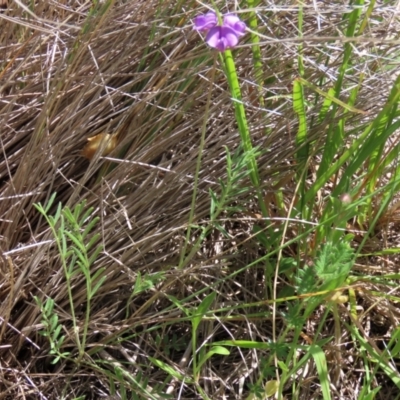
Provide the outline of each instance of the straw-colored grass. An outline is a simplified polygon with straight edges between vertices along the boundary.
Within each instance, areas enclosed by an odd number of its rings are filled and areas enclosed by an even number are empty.
[[[242,210],[219,216],[228,236],[213,228],[202,245],[182,263],[182,252],[188,227],[200,138],[206,112],[208,92],[212,90],[207,117],[205,149],[201,161],[194,224],[206,227],[210,212],[210,188],[219,194],[221,180],[227,179],[225,146],[233,153],[240,145],[230,92],[219,64],[212,83],[212,54],[191,26],[192,17],[204,10],[194,2],[166,1],[50,1],[28,2],[8,0],[8,7],[0,10],[0,250],[2,254],[0,276],[0,399],[147,398],[167,393],[176,399],[245,399],[261,374],[264,355],[253,349],[232,350],[229,356],[215,355],[202,366],[198,382],[191,381],[191,324],[187,314],[172,299],[182,300],[185,307],[197,307],[210,286],[218,293],[212,308],[231,311],[203,321],[197,333],[199,344],[227,340],[258,340],[267,343],[272,339],[271,303],[255,304],[266,299],[266,265],[245,268],[266,253],[251,230],[260,213],[248,176],[239,185],[246,190],[231,203]],[[265,108],[259,106],[250,46],[244,41],[234,55],[254,145],[262,151],[257,163],[271,217],[287,217],[295,195],[297,118],[292,105],[292,84],[298,73],[299,44],[303,43],[304,78],[327,91],[335,84],[343,57],[343,16],[349,6],[308,1],[304,8],[303,42],[297,30],[298,5],[289,1],[265,2],[259,8]],[[92,267],[92,274],[104,267],[105,281],[92,299],[84,358],[78,362],[63,262],[48,223],[33,204],[46,204],[54,193],[58,193],[48,214],[53,215],[59,202],[72,209],[85,199],[99,220],[94,232],[103,248]],[[341,99],[346,102],[350,90],[359,83],[354,77],[365,74],[355,107],[368,113],[350,113],[347,120],[350,136],[356,136],[381,109],[395,80],[400,52],[398,5],[382,1],[368,18],[368,26],[361,38],[353,41],[353,74],[344,76]],[[358,399],[364,376],[363,352],[350,345],[356,339],[346,332],[341,339],[343,353],[338,359],[334,349],[326,354],[334,399]],[[368,315],[360,322],[375,347],[398,325],[398,312],[390,299],[376,303],[376,297],[361,292],[359,302]],[[71,354],[53,365],[49,341],[43,335],[43,314],[34,298],[53,299],[64,339],[63,349]],[[308,164],[308,183],[314,180],[330,121],[317,122],[321,105],[310,94],[307,105],[308,134],[314,153]],[[296,393],[286,386],[287,399],[321,399],[316,369],[309,364],[299,371]],[[88,138],[103,133],[117,135],[117,145],[107,158],[96,155],[90,162],[81,155]],[[79,273],[70,279],[77,328],[83,330],[87,289],[84,277]],[[386,375],[378,375],[372,386],[382,385],[378,398],[394,399],[398,390]],[[305,343],[315,331],[321,310],[317,309],[304,333]],[[153,282],[150,287],[136,295],[131,293],[139,276]],[[148,359],[158,359],[188,378],[186,383]],[[194,246],[200,230],[193,226],[186,256]],[[302,232],[295,223],[287,229],[287,241]],[[398,242],[392,231],[381,225],[378,235],[389,234],[395,248]],[[330,319],[321,335],[334,336],[334,319]],[[372,259],[366,258],[356,267],[366,275]],[[277,206],[276,192],[282,188],[284,209]],[[395,295],[397,288],[378,287],[374,290]],[[242,304],[253,304],[249,309],[237,309],[231,320],[232,309]],[[280,221],[263,225],[275,229],[284,223]],[[296,257],[296,245],[284,251]],[[388,260],[387,272],[398,271]],[[312,217],[314,223],[319,215],[317,206]],[[385,247],[381,238],[375,250]],[[328,185],[320,195],[330,193]]]

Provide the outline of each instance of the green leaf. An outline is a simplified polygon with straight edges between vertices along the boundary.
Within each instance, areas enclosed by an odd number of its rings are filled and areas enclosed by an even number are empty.
[[[70,215],[74,217],[70,220],[73,221],[71,220],[75,221],[73,222],[78,221],[80,214],[81,216],[82,211],[86,205],[86,200],[84,200],[80,203],[79,203],[74,207],[73,214]]]
[[[184,307],[183,306],[179,300],[175,297],[171,295],[167,295],[166,293],[166,297],[178,308],[182,311],[188,316],[190,315],[189,311]]]
[[[269,396],[270,397],[275,396],[279,389],[279,382],[276,380],[270,380],[272,381],[268,381],[265,385],[265,393],[268,399]]]
[[[335,89],[330,89],[327,93],[323,91],[303,78],[300,77],[296,79],[302,84],[310,88],[316,92],[323,97],[331,102],[333,102],[342,107],[348,111],[355,113],[363,114],[367,114],[367,112],[356,108],[340,100],[334,95],[335,93]]]
[[[305,110],[305,102],[302,84],[303,79],[299,78],[294,80],[293,87],[293,108],[297,115],[299,119],[299,126],[298,131],[296,137],[296,142],[298,150],[297,153],[297,159],[300,164],[303,165],[308,157],[309,151],[309,146],[307,143],[307,126]]]
[[[107,277],[105,276],[104,276],[100,278],[100,279],[92,289],[90,296],[90,298],[92,298],[98,290],[103,284],[105,281]]]
[[[65,235],[62,235],[60,238],[60,244],[61,250],[60,248],[61,254],[61,256],[65,261],[68,257],[68,251],[66,239]]]
[[[79,221],[77,217],[77,219],[79,226],[83,226],[92,215],[94,210],[94,207],[91,207],[87,209],[87,210],[79,219]],[[95,225],[99,221],[99,217],[94,217],[92,221],[92,222],[89,223],[89,226],[93,221]],[[85,203],[83,206],[84,206],[87,204]]]
[[[74,251],[74,253],[77,257],[76,263],[81,266],[82,269],[86,269],[90,266],[86,257],[86,253],[85,251],[81,252],[80,249],[74,246],[71,246],[71,247]]]
[[[215,212],[216,206],[218,201],[215,192],[211,189],[209,189],[209,193],[211,198],[210,207],[210,215],[213,216]]]
[[[33,295],[34,300],[40,309],[42,310],[43,306],[43,305],[39,297],[35,295],[34,297]]]
[[[269,343],[259,342],[247,340],[228,340],[224,341],[221,341],[214,343],[215,346],[219,345],[224,346],[233,346],[241,348],[253,349],[266,350],[270,350],[271,348],[271,344]]]
[[[316,280],[316,274],[313,268],[308,266],[304,266],[303,268],[299,268],[295,277],[294,278],[296,283],[297,289],[297,294],[305,294],[310,293],[316,291],[318,282]]]
[[[397,357],[400,351],[400,327],[397,326],[394,330],[391,336],[390,343],[396,343],[390,351],[390,355],[392,359],[393,358]]]
[[[83,233],[82,234],[83,237],[86,237],[93,229],[98,223],[100,219],[99,217],[95,217],[90,221],[88,222]],[[79,225],[82,226],[83,226],[83,224]]]
[[[148,357],[149,360],[155,365],[161,369],[165,372],[170,376],[176,379],[181,382],[186,381],[184,382],[188,382],[188,378],[177,371],[169,365],[160,360],[156,359],[152,357]]]
[[[45,313],[47,316],[51,314],[52,314],[54,307],[54,300],[52,298],[48,298],[45,303],[44,305],[44,309]]]
[[[361,391],[359,398],[358,396],[358,400],[373,400],[376,398],[376,394],[382,389],[382,386],[379,386],[375,388],[367,394],[365,394],[362,392]]]
[[[91,281],[93,282],[97,280],[100,276],[104,274],[104,271],[107,269],[104,267],[102,267],[98,269],[91,277]]]
[[[213,223],[216,229],[223,234],[225,238],[229,238],[230,237],[228,233],[224,227],[217,222],[215,220],[214,223]]]
[[[370,344],[359,332],[355,327],[349,326],[349,328],[357,338],[362,347],[367,351],[372,361],[376,362],[385,374],[391,379],[398,389],[400,389],[400,375],[397,369],[396,369],[385,359],[379,354],[376,351]]]
[[[50,331],[54,332],[53,331],[55,330],[58,323],[58,318],[57,314],[52,314],[50,318]]]
[[[325,283],[320,287],[322,290],[335,289],[343,283],[347,277],[354,263],[354,251],[347,242],[339,242],[335,243],[329,242],[323,245],[321,250],[318,254],[317,260],[315,262],[315,271],[319,279],[320,279]]]
[[[60,218],[62,210],[62,206],[61,202],[60,202],[57,207],[56,212],[54,216],[53,222],[54,226],[58,221]]]
[[[279,361],[278,359],[278,365],[281,369],[284,372],[288,373],[289,371],[289,369],[286,364],[282,361]]]
[[[58,325],[53,331],[52,337],[54,341],[56,341],[61,331],[62,327],[61,325]]]
[[[135,295],[142,292],[143,291],[142,280],[141,274],[142,273],[138,272],[135,282],[135,283],[132,295]]]
[[[70,224],[75,224],[75,220],[74,216],[71,211],[68,207],[65,207],[62,211],[62,213],[63,215]]]
[[[310,346],[310,352],[315,362],[317,369],[322,392],[324,400],[330,400],[331,398],[329,385],[329,381],[327,367],[327,362],[324,353],[320,347],[314,344]]]
[[[60,355],[56,357],[55,356],[54,360],[51,361],[51,365],[52,363],[53,365],[59,362],[60,358],[61,358]]]
[[[205,297],[197,308],[196,312],[192,317],[192,321],[193,330],[196,331],[201,321],[203,316],[206,314],[214,300],[216,295],[216,292],[211,292],[210,294]]]
[[[70,240],[76,245],[76,247],[80,249],[79,251],[83,253],[87,250],[82,242],[80,235],[77,236],[77,234],[75,232],[65,231],[65,233]]]
[[[53,204],[57,194],[58,193],[54,192],[49,199],[44,209],[44,213],[47,214],[52,205]],[[60,203],[58,208],[60,208],[61,204]]]
[[[92,248],[94,244],[96,244],[101,236],[99,233],[97,233],[93,235],[93,236],[85,247],[87,252]]]
[[[211,357],[215,354],[222,355],[228,355],[230,354],[229,350],[224,347],[220,346],[213,346],[205,355],[199,362],[197,368],[200,369],[203,364]]]
[[[321,122],[325,119],[328,112],[332,104],[332,98],[335,98],[335,92],[334,88],[330,88],[328,91],[328,95],[330,96],[325,97],[324,101],[321,108],[319,115],[319,121]]]
[[[68,271],[69,277],[71,277],[75,275],[80,272],[79,268],[76,268],[77,261],[77,257],[76,256],[74,252],[72,256],[68,266]]]
[[[59,349],[60,349],[65,339],[65,335],[63,335],[58,339],[57,340],[57,345]]]
[[[253,229],[253,233],[257,234],[256,235],[257,240],[259,241],[264,248],[268,248],[269,246],[269,240],[266,234],[263,229],[259,226],[258,225],[254,225]]]
[[[102,251],[103,250],[103,246],[101,245],[99,245],[90,257],[88,261],[88,265],[91,266],[96,260],[98,256]]]

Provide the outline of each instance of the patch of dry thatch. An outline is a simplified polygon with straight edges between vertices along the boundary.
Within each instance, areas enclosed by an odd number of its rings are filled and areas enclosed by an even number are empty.
[[[0,221],[2,264],[1,268],[0,399],[9,398],[71,398],[85,394],[90,398],[111,398],[109,378],[100,370],[63,363],[52,366],[48,357],[48,344],[39,334],[41,317],[32,295],[53,298],[67,334],[67,347],[73,343],[65,282],[58,254],[47,225],[34,208],[33,203],[46,203],[52,193],[57,192],[57,200],[71,207],[85,198],[101,218],[99,228],[104,249],[94,268],[106,267],[107,280],[94,299],[87,349],[102,349],[94,354],[97,361],[130,361],[124,367],[135,376],[140,370],[152,386],[166,378],[163,373],[152,370],[147,361],[148,355],[179,364],[187,347],[166,355],[151,333],[136,335],[141,331],[165,321],[164,334],[179,338],[187,336],[187,325],[175,315],[162,311],[170,304],[164,297],[165,292],[180,298],[211,284],[234,269],[239,269],[258,257],[258,249],[248,240],[252,224],[239,222],[227,226],[235,240],[221,244],[222,238],[215,233],[180,273],[175,269],[186,230],[193,188],[193,178],[210,82],[212,63],[210,53],[190,27],[190,19],[196,12],[194,5],[187,3],[183,9],[176,1],[163,1],[161,14],[157,1],[121,1],[111,1],[110,10],[88,18],[91,2],[37,2],[31,10],[14,0],[1,14],[0,127]],[[296,9],[282,0],[259,11],[265,24],[260,33],[278,40],[262,43],[265,89],[271,97],[267,102],[268,110],[258,109],[250,47],[245,45],[237,53],[237,63],[255,145],[264,150],[259,165],[267,193],[284,182],[291,202],[294,143],[297,124],[290,101],[292,80],[297,76],[298,42],[284,39],[296,38]],[[208,188],[219,189],[218,179],[225,177],[224,145],[233,151],[240,143],[223,72],[218,69],[214,83],[196,205],[196,221],[207,220],[210,201]],[[336,36],[341,27],[341,10],[322,6],[319,15],[311,4],[305,8],[305,34],[311,38],[303,44],[307,79],[316,83],[322,75],[335,79],[343,55],[340,41],[329,44],[317,38]],[[373,113],[386,97],[392,76],[381,68],[383,52],[389,58],[398,48],[366,41],[354,43],[361,58],[353,67],[366,75],[357,107]],[[257,355],[250,351],[240,357],[213,359],[213,365],[208,365],[203,387],[211,398],[240,398],[240,386],[251,373]],[[220,304],[254,302],[261,298],[264,288],[261,271],[245,271],[220,288]],[[270,321],[244,321],[216,324],[203,334],[218,338],[270,337]],[[118,161],[111,161],[97,157],[89,163],[80,154],[88,138],[103,132],[118,135],[118,146],[110,156]],[[165,272],[166,278],[158,287],[128,303],[137,273]],[[396,31],[390,8],[381,7],[382,18],[368,32],[374,39],[389,38]],[[84,308],[85,284],[76,278],[73,287],[74,302],[83,306],[77,312],[79,319]],[[315,123],[311,135],[323,143],[324,127]],[[190,387],[184,387],[185,398],[197,398]],[[320,107],[310,105],[308,117],[313,118]],[[249,210],[256,211],[255,205],[246,194]],[[363,123],[360,116],[354,116],[353,126]],[[380,58],[364,56],[379,50]],[[125,341],[119,344],[113,340],[125,336]],[[310,386],[308,398],[313,398],[314,389]],[[349,80],[347,87],[358,84]]]

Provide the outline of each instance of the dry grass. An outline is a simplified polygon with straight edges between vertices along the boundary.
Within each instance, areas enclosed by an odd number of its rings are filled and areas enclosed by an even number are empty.
[[[18,1],[9,1],[8,8],[1,12],[0,53],[0,143],[0,250],[3,255],[0,273],[0,399],[70,399],[85,395],[87,399],[110,398],[116,362],[133,376],[143,376],[153,388],[168,376],[147,361],[150,355],[185,371],[190,325],[176,308],[169,310],[168,294],[181,299],[215,284],[218,292],[216,308],[262,300],[264,295],[263,268],[244,268],[259,257],[261,251],[251,237],[252,221],[247,217],[258,211],[251,192],[236,200],[247,204],[248,215],[236,214],[237,220],[225,223],[232,239],[227,240],[215,231],[181,271],[176,269],[187,227],[200,134],[204,118],[212,66],[208,49],[191,29],[190,19],[197,13],[193,3],[180,7],[177,1],[163,1],[161,14],[157,1],[121,1],[113,1],[108,11],[88,17],[92,2],[49,1],[36,3],[30,11]],[[32,205],[46,202],[55,191],[61,203],[72,207],[85,198],[101,219],[98,227],[104,248],[93,269],[106,268],[107,279],[93,300],[85,363],[78,366],[66,360],[52,366],[47,339],[40,336],[42,316],[32,296],[53,299],[66,335],[66,349],[73,345],[72,325],[63,269],[48,225]],[[246,44],[237,53],[237,65],[242,82],[254,143],[264,150],[259,162],[263,185],[268,194],[284,183],[286,205],[292,202],[296,123],[291,103],[292,80],[297,76],[298,41],[264,41],[262,48],[265,79],[270,79],[263,89],[271,94],[266,112],[255,106],[251,50]],[[380,40],[395,39],[400,27],[394,17],[394,7],[381,5],[372,17],[367,39],[353,43],[360,58],[353,60],[355,70],[365,75],[356,107],[371,112],[367,117],[355,114],[351,123],[355,131],[383,104],[393,80],[394,70],[387,68],[399,51],[399,44],[380,44]],[[234,151],[240,144],[228,89],[222,72],[217,69],[207,125],[206,148],[203,154],[195,216],[198,223],[207,221],[210,203],[209,188],[219,189],[218,180],[226,178],[225,146]],[[313,8],[312,1],[305,9],[305,45],[306,79],[315,83],[322,77],[335,79],[343,56],[341,40],[329,43],[319,37],[335,37],[341,28],[341,15],[346,6]],[[260,359],[256,351],[243,351],[227,357],[215,357],[203,367],[201,385],[210,398],[244,398],[247,383],[257,380]],[[246,319],[244,314],[240,320],[222,320],[203,324],[201,339],[213,336],[214,340],[256,338],[267,341],[271,336],[271,321],[267,318]],[[275,39],[296,38],[297,9],[285,1],[269,5],[260,15],[266,20],[260,32]],[[118,146],[110,155],[114,162],[97,156],[90,162],[79,155],[88,138],[103,132],[118,135]],[[335,399],[356,399],[358,371],[348,369],[347,376],[338,377]],[[163,279],[153,288],[132,299],[132,290],[139,272],[143,275],[163,272]],[[86,291],[84,279],[72,280],[78,322],[82,319]],[[169,391],[173,398],[199,399],[192,386],[172,382]],[[298,399],[319,398],[310,370],[304,381]],[[323,145],[325,127],[315,123],[309,134]],[[309,104],[308,120],[316,116],[320,105]],[[379,383],[386,387],[386,398],[390,398],[390,382]],[[356,85],[352,76],[345,83],[346,89]],[[391,324],[397,324],[397,312],[392,309]],[[248,312],[261,312],[266,307],[258,307]],[[162,343],[175,337],[177,344]]]

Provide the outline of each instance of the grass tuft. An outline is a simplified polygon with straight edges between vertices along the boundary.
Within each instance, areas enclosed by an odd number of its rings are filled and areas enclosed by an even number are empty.
[[[84,2],[0,1],[0,147],[0,398],[51,399],[322,399],[376,400],[399,398],[399,253],[398,232],[399,150],[399,22],[394,2],[357,0],[333,5],[326,2],[257,1],[201,3],[192,1],[114,0]],[[249,26],[238,47],[221,54],[215,53],[192,27],[193,17],[206,11],[205,5],[223,13],[234,12]]]

